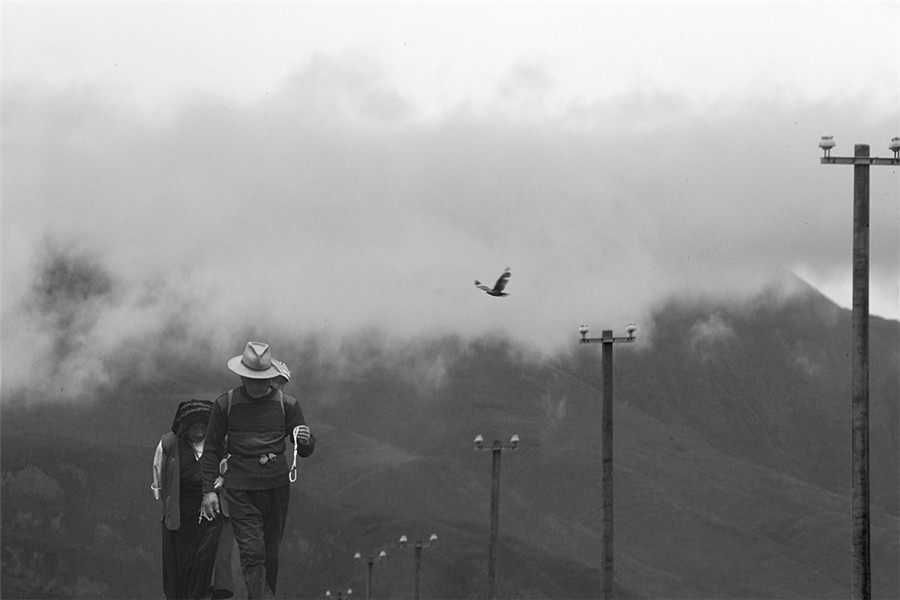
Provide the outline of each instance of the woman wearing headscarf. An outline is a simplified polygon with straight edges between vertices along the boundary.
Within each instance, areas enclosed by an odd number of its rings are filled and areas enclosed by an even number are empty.
[[[230,563],[232,538],[229,531],[222,532],[224,519],[207,520],[200,516],[200,507],[203,496],[200,463],[208,423],[212,410],[212,401],[190,400],[178,404],[171,431],[162,436],[154,457],[154,496],[161,501],[162,525],[163,590],[167,599],[229,598],[233,595]]]

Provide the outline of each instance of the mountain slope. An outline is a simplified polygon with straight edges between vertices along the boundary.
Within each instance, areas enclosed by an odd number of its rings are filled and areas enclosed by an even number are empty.
[[[472,438],[480,432],[487,442],[519,434],[520,449],[502,452],[498,592],[501,598],[594,598],[599,588],[600,424],[600,348],[578,344],[574,333],[572,349],[547,360],[499,338],[419,340],[404,349],[366,340],[351,344],[338,357],[320,354],[306,341],[284,351],[296,373],[290,392],[298,396],[319,440],[316,455],[302,462],[285,537],[280,596],[310,598],[351,585],[358,596],[365,588],[365,564],[351,557],[386,548],[389,558],[373,567],[373,598],[411,598],[414,553],[395,544],[402,533],[414,540],[438,533],[438,543],[422,553],[422,598],[478,598],[486,596],[491,454],[472,450]],[[790,296],[767,294],[743,303],[675,302],[663,305],[639,342],[615,348],[615,551],[618,595],[628,598],[843,598],[849,590],[849,315],[810,289]],[[3,597],[157,597],[160,591],[158,509],[148,490],[152,450],[181,398],[214,396],[231,382],[227,374],[190,364],[167,377],[164,390],[138,381],[88,405],[35,404],[19,407],[5,395],[2,421]],[[873,589],[875,597],[898,597],[898,368],[900,323],[871,319],[871,425]]]

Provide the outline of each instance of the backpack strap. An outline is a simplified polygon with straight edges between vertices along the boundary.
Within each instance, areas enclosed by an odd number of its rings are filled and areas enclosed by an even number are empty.
[[[230,414],[233,399],[234,387],[228,391],[227,396],[226,423],[226,427],[224,439],[224,446],[226,450],[226,456],[220,460],[219,467],[219,472],[221,476],[224,476],[228,468],[228,461],[230,457],[230,453],[227,453],[228,437],[228,418]]]

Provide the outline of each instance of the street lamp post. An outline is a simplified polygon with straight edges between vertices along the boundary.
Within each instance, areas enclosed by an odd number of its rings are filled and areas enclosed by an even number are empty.
[[[819,144],[824,153],[820,164],[854,165],[852,285],[852,318],[851,445],[851,518],[852,522],[851,561],[851,597],[855,600],[868,600],[871,596],[869,461],[869,214],[869,167],[873,165],[900,166],[900,137],[893,137],[889,146],[894,158],[869,157],[870,147],[864,144],[855,144],[853,157],[831,157],[831,150],[835,145],[832,136],[823,136]]]
[[[614,591],[614,530],[613,507],[613,344],[622,342],[629,343],[635,340],[634,332],[636,328],[633,322],[626,327],[627,337],[614,337],[612,330],[603,330],[600,338],[587,338],[589,328],[583,324],[579,329],[581,343],[602,343],[602,395],[601,418],[602,439],[601,443],[602,495],[601,511],[602,517],[601,544],[601,573],[602,599],[609,599],[613,597]]]
[[[414,600],[419,600],[420,596],[420,581],[421,559],[423,548],[430,548],[437,542],[438,536],[433,532],[429,537],[428,541],[424,542],[420,539],[416,541],[413,545],[415,553],[414,580]],[[408,544],[408,539],[406,535],[402,535],[399,539],[399,544],[402,548],[406,548]]]
[[[366,592],[365,597],[366,600],[370,600],[371,596],[372,578],[373,567],[375,562],[380,562],[387,557],[386,551],[382,549],[377,555],[373,552],[364,558],[367,565]],[[354,556],[354,560],[362,560],[363,558],[361,552],[356,552]]]
[[[504,446],[499,440],[495,440],[490,448],[485,448],[483,435],[478,434],[474,441],[475,450],[490,450],[492,454],[492,479],[490,515],[491,519],[488,567],[489,591],[489,600],[494,600],[496,596],[496,559],[499,525],[499,494],[501,458],[502,450],[518,450],[519,435],[512,435],[509,446]]]

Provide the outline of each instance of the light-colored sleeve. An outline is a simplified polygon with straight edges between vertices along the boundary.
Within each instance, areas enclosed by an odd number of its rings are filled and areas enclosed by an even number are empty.
[[[160,481],[159,481],[162,463],[162,444],[160,440],[155,452],[153,462],[153,481],[151,487],[155,500],[160,500]]]

